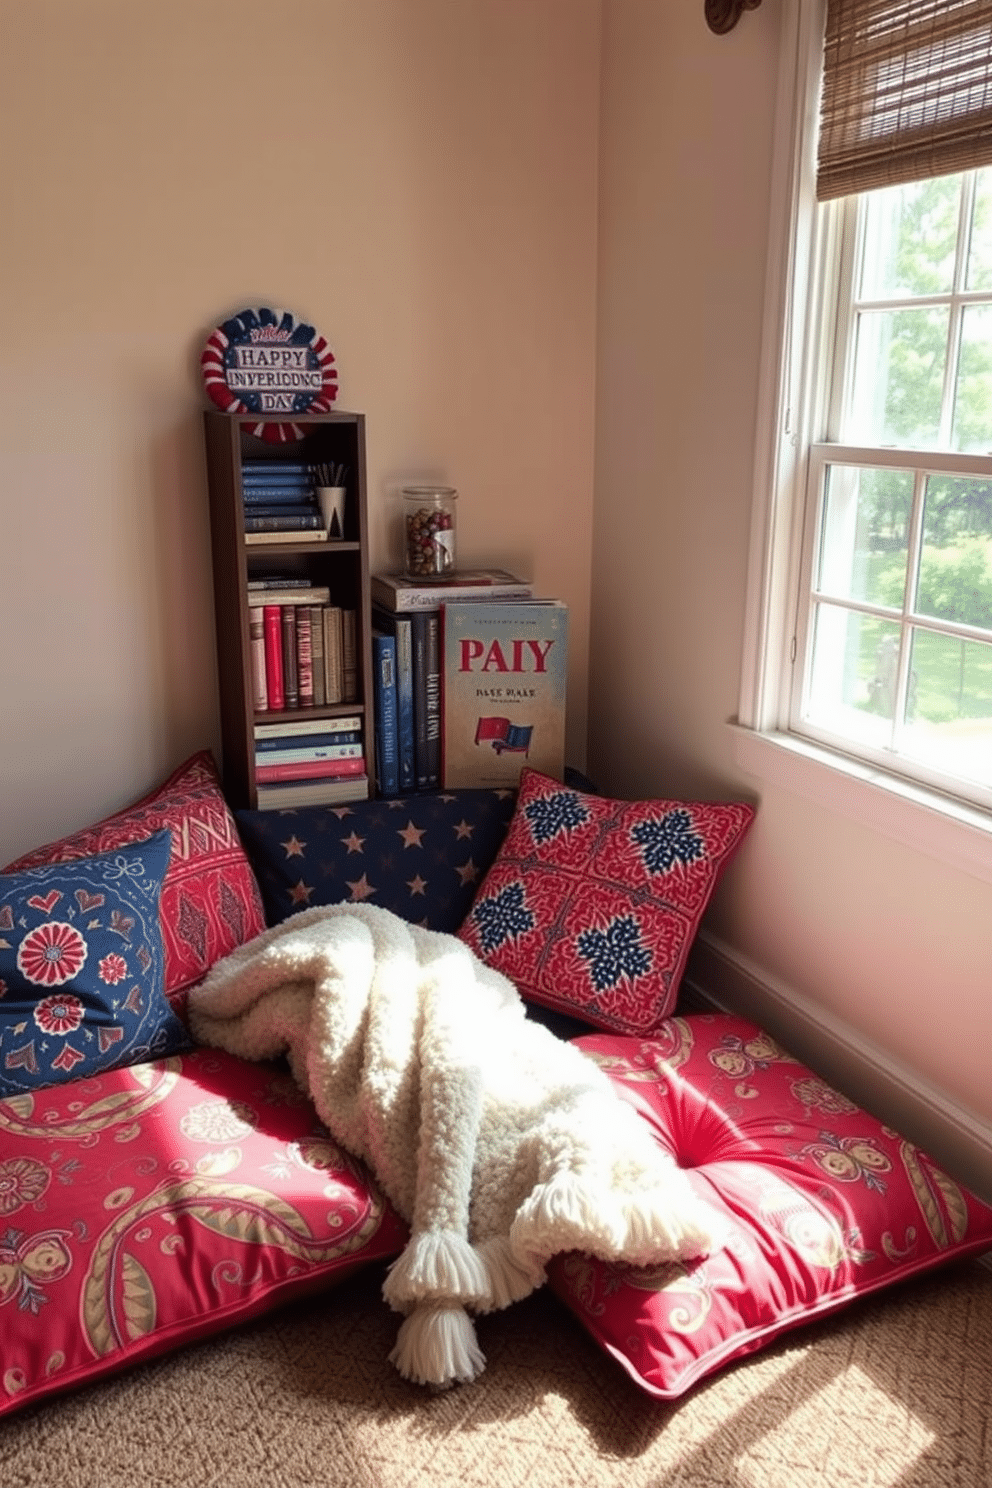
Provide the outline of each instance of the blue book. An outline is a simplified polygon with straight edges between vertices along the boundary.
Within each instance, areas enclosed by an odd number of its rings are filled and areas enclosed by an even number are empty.
[[[352,730],[329,733],[316,732],[311,734],[285,735],[266,738],[256,738],[255,743],[256,753],[268,751],[281,751],[287,748],[311,748],[315,749],[338,745],[361,744],[362,736],[360,730]]]
[[[242,492],[243,502],[246,507],[253,507],[257,505],[284,504],[297,504],[305,502],[313,502],[315,499],[313,491],[309,486],[297,486],[295,487],[273,487],[243,488]]]
[[[295,500],[283,502],[254,502],[246,504],[245,516],[253,518],[268,516],[286,517],[291,516],[304,516],[320,515],[319,507],[314,501],[305,501]]]
[[[245,497],[263,496],[270,492],[294,492],[298,494],[305,494],[312,491],[315,483],[309,475],[295,474],[286,476],[280,475],[252,477],[248,472],[242,472],[242,490]]]
[[[243,461],[242,466],[242,480],[264,480],[298,478],[312,479],[312,466],[307,463],[274,461]]]
[[[373,624],[376,629],[395,638],[396,648],[397,724],[399,763],[399,788],[402,795],[416,790],[415,719],[412,623],[409,615],[389,612],[373,606]]]
[[[380,796],[387,797],[399,795],[396,678],[395,664],[396,652],[395,637],[376,631],[372,631],[373,695],[375,722],[375,762],[377,783]]]
[[[308,465],[290,465],[274,462],[268,462],[261,465],[242,464],[242,477],[244,481],[253,482],[307,480],[313,480],[313,469]]]
[[[258,516],[246,511],[244,519],[244,528],[246,533],[260,533],[280,531],[323,531],[323,521],[320,513],[308,509],[305,514],[285,514]]]
[[[303,475],[272,481],[248,481],[247,475],[241,482],[241,490],[246,492],[252,496],[270,491],[311,491],[315,484]]]

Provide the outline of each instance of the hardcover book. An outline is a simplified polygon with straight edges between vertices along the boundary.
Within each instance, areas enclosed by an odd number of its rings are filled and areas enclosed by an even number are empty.
[[[268,711],[269,706],[267,685],[264,628],[264,606],[251,606],[249,610],[249,627],[253,700],[254,711],[261,712]]]
[[[393,797],[399,794],[398,732],[396,678],[396,644],[394,636],[372,629],[373,680],[375,717],[374,727],[375,749],[375,772],[379,794],[384,797]]]
[[[442,605],[442,782],[445,789],[465,787],[516,787],[524,764],[560,780],[564,773],[568,624],[568,607],[559,600],[527,600],[516,602],[455,602]]]
[[[246,582],[247,591],[279,589],[283,588],[294,589],[311,589],[315,587],[312,582],[307,576],[296,576],[289,574],[274,574],[270,573],[259,577],[248,578]]]
[[[369,783],[367,775],[359,776],[261,784],[257,786],[257,803],[259,809],[275,810],[292,809],[308,805],[336,804],[367,799],[369,795]]]
[[[251,604],[260,603],[266,605],[322,605],[328,603],[330,598],[330,591],[328,586],[313,586],[293,588],[271,588],[255,591],[249,586]]]
[[[398,752],[399,792],[404,793],[415,791],[416,785],[412,619],[409,614],[399,614],[373,607],[373,627],[395,638],[396,648],[397,736]]]
[[[325,759],[291,763],[256,764],[256,781],[261,784],[303,780],[365,776],[365,761],[363,753],[357,756],[339,759]]]
[[[300,699],[299,690],[296,627],[296,605],[281,605],[282,665],[282,675],[285,709],[292,710],[298,708]]]
[[[288,720],[270,723],[262,723],[254,725],[254,736],[256,741],[269,740],[282,741],[292,738],[301,737],[359,733],[362,726],[362,717],[358,713],[343,717],[299,720]]]
[[[279,711],[285,708],[282,663],[282,609],[278,603],[271,603],[267,601],[263,607],[263,620],[268,710]]]
[[[311,623],[311,606],[299,606],[295,607],[299,704],[300,708],[313,707],[315,702],[315,694],[313,672]]]
[[[246,545],[271,545],[285,543],[303,543],[311,546],[325,540],[327,535],[326,530],[321,526],[308,530],[300,530],[296,528],[285,531],[276,530],[256,531],[245,530],[244,541]]]
[[[342,613],[341,607],[328,604],[323,609],[324,634],[325,705],[334,705],[340,703],[343,698],[342,667],[343,638]]]
[[[284,479],[292,477],[308,480],[312,478],[312,468],[309,463],[296,461],[268,460],[246,458],[242,463],[242,479],[251,482]]]
[[[357,701],[357,613],[354,609],[342,608],[341,613],[341,701],[347,703]]]
[[[244,520],[244,527],[246,534],[305,533],[324,530],[323,516],[318,509],[304,512],[287,511],[277,515],[262,509],[245,515]]]
[[[294,747],[282,741],[274,740],[255,741],[255,766],[311,763],[323,760],[350,759],[364,757],[364,748],[361,736],[357,734],[347,736],[331,735],[297,736],[301,740],[300,747]],[[322,738],[331,742],[319,744],[309,742],[310,738]],[[346,738],[347,742],[337,742]]]
[[[324,707],[325,697],[324,629],[323,610],[319,604],[309,605],[311,638],[311,653],[313,678],[314,706]]]
[[[252,491],[245,487],[241,494],[244,499],[244,515],[249,517],[256,507],[277,506],[298,506],[308,499],[309,489],[298,485],[265,485],[265,487],[254,487]]]
[[[314,484],[310,476],[303,474],[282,474],[270,476],[257,476],[247,471],[242,471],[242,495],[246,501],[260,497],[264,498],[271,492],[300,494],[307,495],[312,491]]]
[[[463,570],[425,583],[394,572],[373,575],[370,580],[372,602],[387,610],[398,612],[421,610],[435,610],[444,602],[464,599],[525,598],[532,596],[532,585],[501,569]]]
[[[433,790],[441,785],[441,707],[440,610],[413,610],[412,636],[416,786],[416,790]]]

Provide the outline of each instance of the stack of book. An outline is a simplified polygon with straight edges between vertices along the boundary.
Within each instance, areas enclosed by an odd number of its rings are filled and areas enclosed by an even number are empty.
[[[324,517],[316,494],[313,468],[308,463],[271,460],[245,460],[241,466],[245,540],[247,544],[296,541],[308,534],[324,536],[326,532]]]
[[[248,580],[249,634],[251,645],[253,704],[255,713],[274,713],[357,701],[357,646],[355,610],[331,604],[330,589],[304,580],[276,579]]]
[[[360,800],[368,798],[369,788],[361,715],[254,725],[254,765],[259,809],[275,809]]]
[[[525,763],[561,779],[564,766],[565,684],[567,653],[567,608],[561,601],[534,599],[531,585],[500,569],[463,571],[437,582],[420,583],[395,573],[372,576],[373,666],[378,791],[385,796],[460,786],[514,787]],[[478,622],[470,635],[468,620]]]

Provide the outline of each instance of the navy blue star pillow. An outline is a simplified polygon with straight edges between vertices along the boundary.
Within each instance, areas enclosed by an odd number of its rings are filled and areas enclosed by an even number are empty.
[[[159,907],[162,883],[170,863],[171,833],[165,829],[145,839],[94,856],[39,866],[0,876],[0,1099],[30,1093],[40,1088],[168,1055],[191,1046],[188,1033],[164,994],[164,956]]]
[[[700,920],[720,876],[740,844],[755,814],[750,805],[659,800],[624,802],[586,793],[525,767],[521,775],[516,811],[505,841],[458,934],[481,959],[513,980],[524,998],[612,1032],[651,1036],[673,1011],[685,963]]]
[[[383,907],[412,923],[451,934],[458,929],[505,836],[516,802],[516,791],[468,788],[393,799],[275,811],[240,811],[235,814],[239,832],[261,888],[267,923],[271,926],[310,906],[365,901]]]

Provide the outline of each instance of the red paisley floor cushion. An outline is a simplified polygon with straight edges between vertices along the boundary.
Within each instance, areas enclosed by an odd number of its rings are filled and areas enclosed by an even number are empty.
[[[201,1050],[0,1101],[0,1415],[260,1313],[305,1289],[329,1286],[364,1264],[398,1255],[408,1233],[365,1170],[331,1140],[291,1078],[281,1067],[243,1062],[220,1051]]]
[[[693,1187],[721,1214],[729,1234],[726,1244],[707,1259],[646,1270],[602,1263],[576,1254],[557,1257],[549,1269],[551,1285],[605,1349],[652,1395],[672,1399],[727,1362],[761,1349],[786,1330],[832,1312],[867,1294],[945,1262],[992,1248],[992,1209],[954,1182],[930,1157],[824,1082],[749,1021],[723,1014],[673,1018],[651,1039],[596,1033],[574,1041],[602,1067],[688,1174]]]

